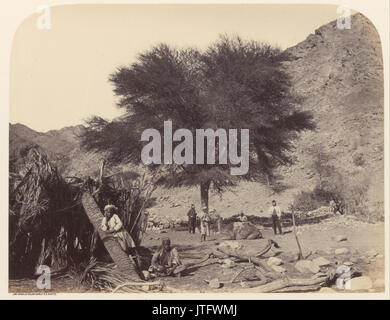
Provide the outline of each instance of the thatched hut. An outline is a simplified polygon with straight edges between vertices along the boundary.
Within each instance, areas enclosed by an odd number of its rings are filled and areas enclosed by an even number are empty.
[[[104,162],[101,168],[99,177],[93,179],[89,177],[62,177],[47,158],[43,151],[36,147],[32,147],[24,151],[24,157],[11,164],[14,171],[10,173],[9,188],[9,264],[10,276],[32,275],[38,265],[48,265],[54,270],[66,269],[77,265],[86,264],[92,259],[104,261],[112,260],[107,251],[107,245],[102,242],[99,236],[96,223],[100,217],[104,207],[107,203],[115,204],[119,209],[119,214],[127,231],[131,234],[137,245],[140,244],[144,224],[144,217],[143,213],[154,189],[152,181],[144,176],[140,177],[133,174],[131,181],[123,182],[130,173],[122,173],[109,177],[103,176]],[[96,220],[91,220],[90,212],[86,212],[85,195],[89,195],[95,206]]]

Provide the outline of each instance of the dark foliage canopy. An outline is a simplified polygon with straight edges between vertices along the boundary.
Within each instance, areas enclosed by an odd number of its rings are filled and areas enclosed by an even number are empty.
[[[114,86],[115,95],[119,97],[118,107],[124,109],[125,115],[110,122],[96,116],[88,120],[86,130],[81,134],[82,143],[88,150],[106,151],[110,161],[140,163],[141,150],[145,143],[139,140],[144,129],[151,128],[158,129],[163,137],[163,121],[172,120],[173,130],[184,128],[188,129],[195,135],[195,129],[250,129],[250,159],[249,172],[243,176],[230,176],[229,165],[216,164],[212,165],[164,165],[164,173],[162,181],[168,186],[191,185],[210,182],[219,191],[226,186],[233,185],[239,178],[260,180],[265,177],[272,178],[273,171],[277,166],[292,163],[288,153],[293,149],[293,142],[300,131],[315,128],[311,113],[298,110],[300,98],[292,92],[290,79],[281,64],[286,58],[282,51],[267,44],[253,41],[245,41],[238,37],[222,36],[204,51],[192,49],[175,49],[165,44],[161,44],[139,55],[137,61],[129,66],[119,68],[108,78]]]

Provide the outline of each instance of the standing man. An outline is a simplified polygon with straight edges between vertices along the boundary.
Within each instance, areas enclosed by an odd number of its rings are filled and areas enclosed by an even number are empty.
[[[210,223],[211,219],[207,211],[207,207],[204,207],[200,216],[200,222],[201,238],[201,242],[206,241],[206,236],[210,236]]]
[[[246,215],[245,215],[243,211],[241,211],[238,218],[239,220],[239,222],[247,222],[248,220]]]
[[[196,205],[192,204],[190,209],[187,214],[188,218],[188,225],[189,233],[195,233],[195,229],[197,213],[196,214],[195,206]]]
[[[274,200],[272,200],[272,205],[269,210],[269,213],[272,219],[273,228],[275,236],[277,234],[276,230],[278,229],[280,234],[282,235],[283,234],[281,224],[281,211],[280,207],[276,205],[276,201]]]

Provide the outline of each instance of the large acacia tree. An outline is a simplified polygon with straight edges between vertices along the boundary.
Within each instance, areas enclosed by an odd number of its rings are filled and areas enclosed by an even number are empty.
[[[193,49],[178,50],[163,44],[139,55],[136,62],[128,66],[118,68],[109,78],[114,86],[114,92],[119,98],[118,107],[125,110],[125,115],[112,121],[107,121],[99,117],[94,117],[87,121],[86,129],[81,136],[82,143],[88,150],[106,151],[113,163],[126,162],[141,163],[141,149],[146,143],[140,141],[141,133],[148,128],[158,129],[163,137],[163,123],[167,120],[172,121],[173,129],[182,128],[189,129],[195,135],[195,129],[249,129],[250,166],[247,174],[239,176],[231,176],[229,164],[171,164],[151,165],[147,168],[153,170],[159,167],[162,173],[160,182],[169,187],[200,185],[202,206],[208,207],[208,196],[210,187],[221,193],[225,187],[235,185],[239,179],[261,181],[265,178],[272,182],[274,169],[279,166],[291,163],[289,155],[298,132],[314,128],[311,113],[298,110],[300,99],[291,91],[291,82],[282,65],[282,61],[286,59],[282,51],[267,44],[223,36],[203,52]]]

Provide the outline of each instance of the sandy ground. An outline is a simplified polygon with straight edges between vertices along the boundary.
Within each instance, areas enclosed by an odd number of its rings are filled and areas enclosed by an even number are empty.
[[[379,281],[384,279],[384,223],[371,224],[363,223],[347,217],[338,216],[327,219],[317,224],[303,225],[297,228],[304,256],[309,255],[308,260],[321,256],[331,261],[334,265],[353,260],[354,267],[365,276],[369,276],[376,285],[369,291],[380,292],[384,290],[383,285],[378,285]],[[171,292],[228,292],[247,291],[241,287],[240,282],[249,276],[246,271],[239,277],[235,283],[229,283],[233,276],[240,270],[249,266],[249,263],[238,263],[232,268],[223,268],[218,264],[207,265],[197,269],[193,269],[180,277],[166,277],[161,279],[165,284],[166,291]],[[162,237],[169,237],[173,246],[177,248],[184,263],[200,259],[213,250],[217,245],[226,240],[226,236],[213,232],[207,242],[200,242],[200,234],[190,234],[184,230],[165,230],[161,232],[149,231],[145,234],[142,245],[155,250],[160,245]],[[269,238],[274,240],[280,245],[281,257],[299,252],[291,227],[284,228],[285,235],[274,235],[271,229],[258,226],[262,231],[264,239],[237,241],[248,250],[255,252],[262,249]],[[52,292],[93,292],[89,289],[68,278],[52,279]],[[30,279],[10,280],[10,292],[36,292],[35,279]],[[294,263],[285,262],[284,266],[287,270],[290,277],[298,278],[307,276],[299,273],[294,267]],[[218,289],[211,289],[205,280],[210,280],[216,278],[224,284]],[[350,252],[344,255],[336,255],[333,251],[337,248],[348,248]],[[347,237],[346,241],[339,242],[334,238],[339,235]],[[373,250],[378,255],[374,258],[368,256]]]

